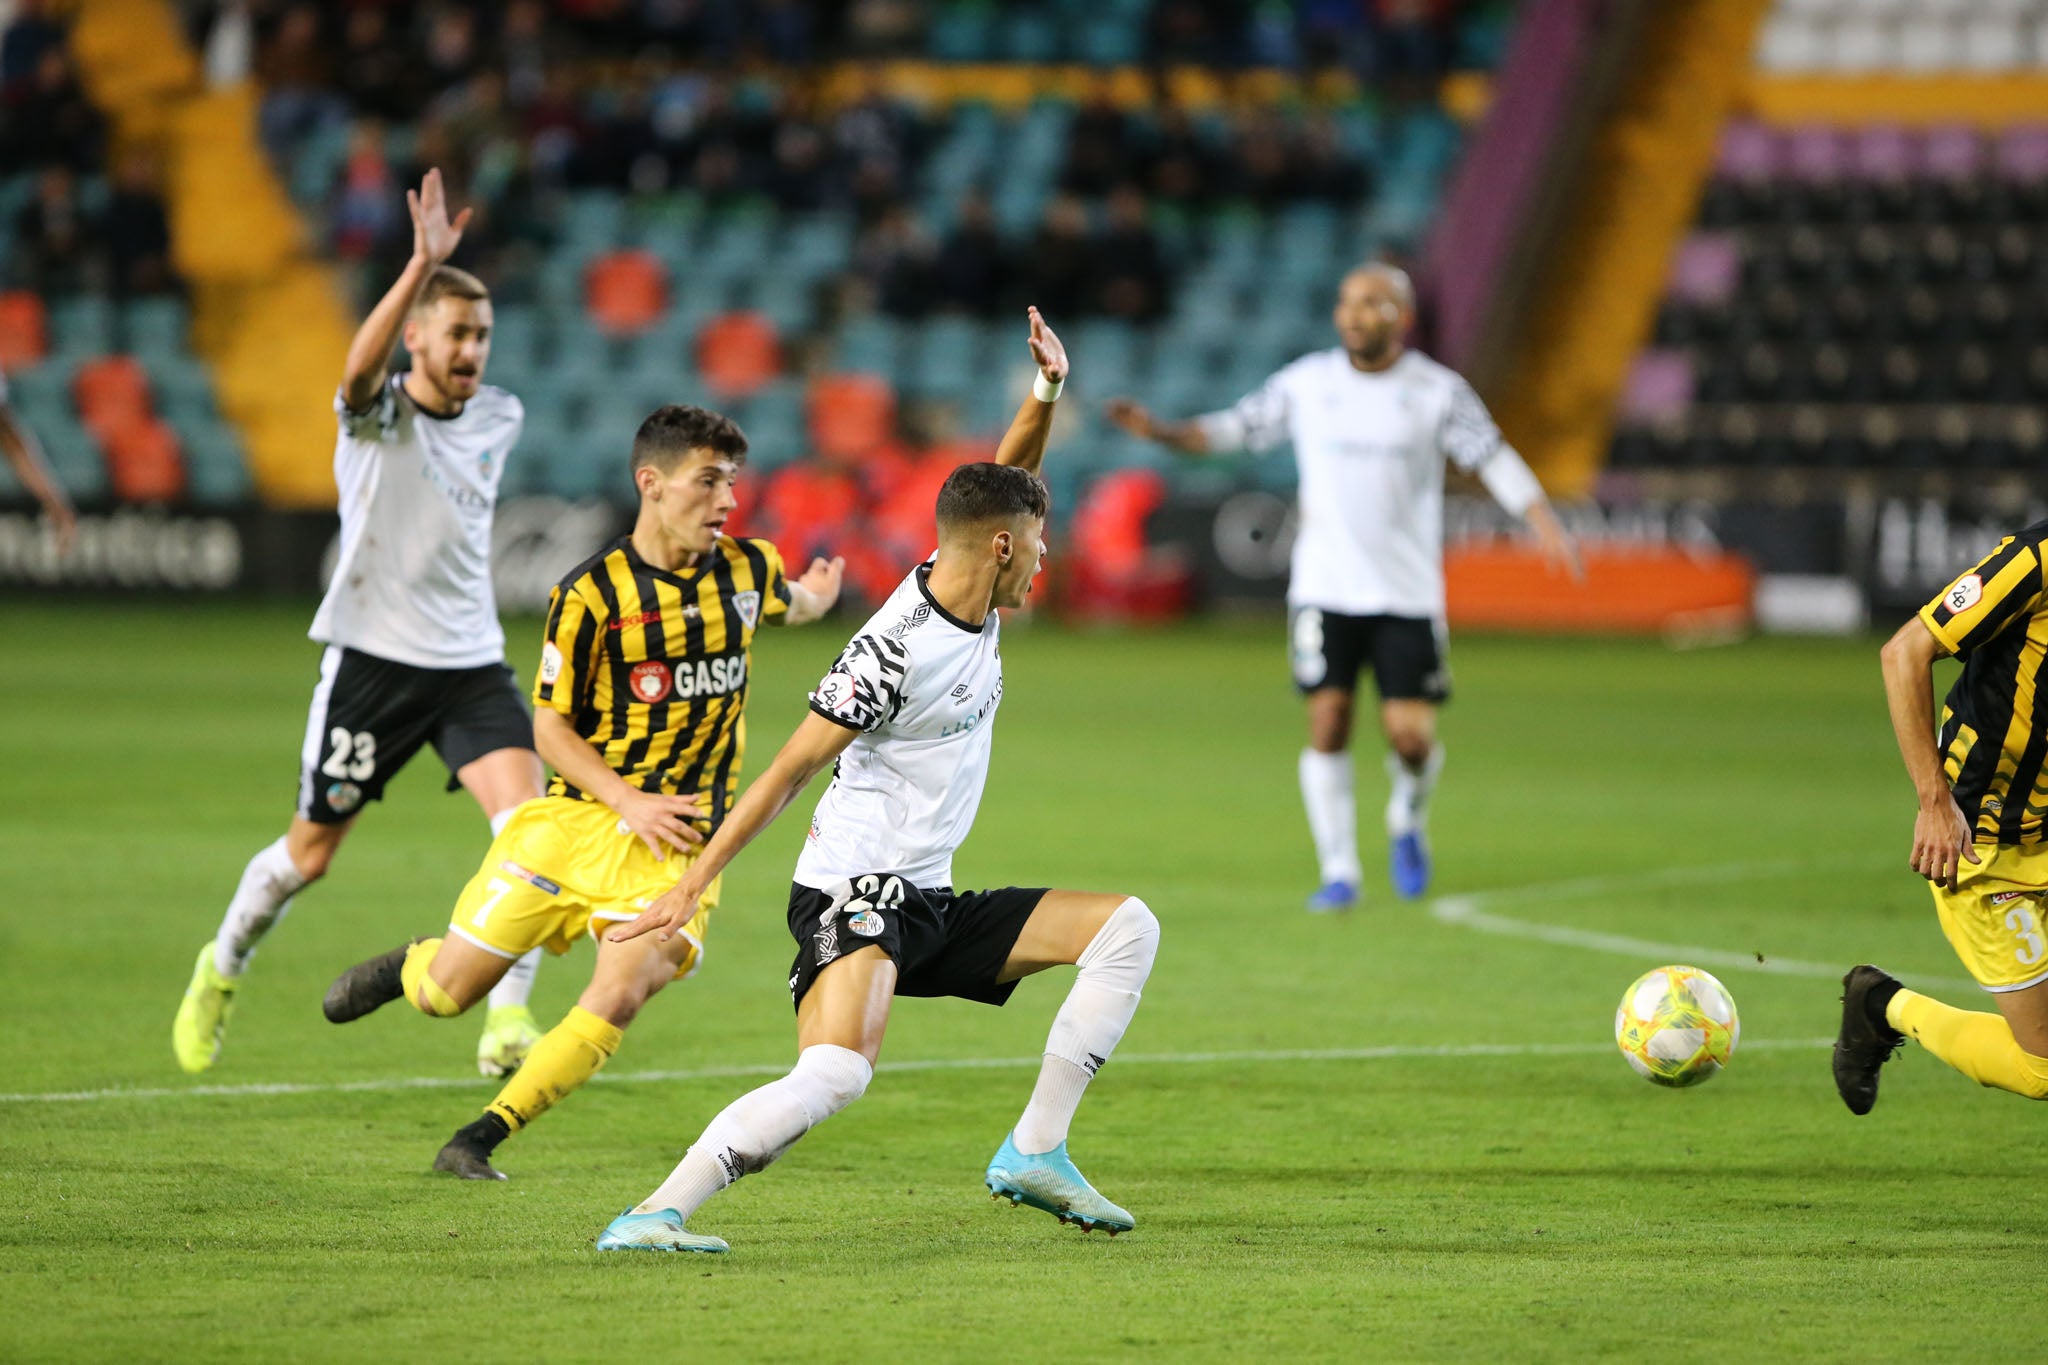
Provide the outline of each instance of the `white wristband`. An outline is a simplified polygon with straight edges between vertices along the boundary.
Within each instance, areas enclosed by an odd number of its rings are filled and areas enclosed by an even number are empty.
[[[1049,381],[1041,370],[1035,378],[1033,389],[1034,395],[1041,403],[1052,404],[1060,398],[1065,382],[1064,378],[1058,381]]]

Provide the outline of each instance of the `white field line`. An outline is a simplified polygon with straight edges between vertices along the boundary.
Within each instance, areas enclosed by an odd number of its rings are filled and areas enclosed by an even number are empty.
[[[1613,1051],[1612,1042],[1588,1043],[1441,1045],[1393,1045],[1353,1048],[1195,1052],[1118,1055],[1115,1066],[1206,1065],[1599,1055]],[[148,1088],[111,1088],[64,1092],[0,1093],[0,1104],[153,1101],[178,1098],[318,1095],[411,1090],[482,1089],[492,1083],[477,1077],[431,1076],[320,1083],[260,1083]],[[790,1066],[787,1062],[597,1074],[592,1083],[639,1084],[784,1075]],[[896,1073],[996,1069],[1036,1069],[1043,1059],[1034,1057],[929,1059],[883,1062],[877,1070]],[[1813,1050],[1831,1046],[1832,1039],[1744,1039],[1740,1050]]]
[[[1704,967],[1833,980],[1838,980],[1854,962],[1822,963],[1679,943],[1671,943],[1519,919],[1493,913],[1486,907],[1503,903],[1554,903],[1631,890],[1734,883],[1772,875],[1868,864],[1867,859],[1825,858],[1735,862],[1701,867],[1660,869],[1436,898],[1428,911],[1439,922],[1477,931],[1638,958],[1647,966],[1672,962]],[[1976,982],[1962,978],[1900,973],[1900,979],[1914,986],[1945,990],[1979,990]]]

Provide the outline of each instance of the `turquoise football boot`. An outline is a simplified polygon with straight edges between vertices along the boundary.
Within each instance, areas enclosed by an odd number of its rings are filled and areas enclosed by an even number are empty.
[[[1052,1214],[1062,1222],[1077,1225],[1085,1232],[1103,1228],[1111,1236],[1134,1229],[1133,1216],[1098,1193],[1072,1164],[1063,1142],[1049,1152],[1027,1155],[1017,1151],[1013,1134],[1008,1135],[986,1171],[985,1182],[993,1197],[1009,1199],[1013,1207],[1020,1203]]]
[[[625,1211],[611,1222],[596,1241],[598,1251],[619,1251],[636,1250],[716,1254],[730,1252],[729,1244],[718,1237],[691,1233],[685,1229],[683,1217],[673,1209],[667,1209],[644,1214]]]

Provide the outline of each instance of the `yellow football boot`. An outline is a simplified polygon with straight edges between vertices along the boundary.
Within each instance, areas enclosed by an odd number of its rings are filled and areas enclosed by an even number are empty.
[[[192,976],[174,1023],[173,1044],[177,1060],[184,1071],[195,1074],[208,1070],[218,1057],[226,1023],[233,1005],[237,981],[221,976],[216,967],[214,943],[210,941],[200,951]]]

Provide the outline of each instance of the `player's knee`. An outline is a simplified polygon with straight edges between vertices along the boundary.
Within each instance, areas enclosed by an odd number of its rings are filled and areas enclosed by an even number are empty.
[[[1397,725],[1388,728],[1387,735],[1389,746],[1400,760],[1409,768],[1418,768],[1428,761],[1434,742],[1432,734],[1423,727],[1411,725]]]
[[[430,1017],[441,1018],[453,1018],[464,1012],[466,1005],[428,975],[421,978],[417,989],[408,993],[408,1001],[422,1013]]]
[[[814,1099],[823,1111],[809,1114],[813,1124],[850,1105],[863,1094],[872,1076],[872,1066],[860,1052],[832,1044],[815,1044],[802,1050],[793,1074],[806,1083],[805,1108],[811,1111]]]
[[[308,845],[290,850],[292,864],[308,885],[324,877],[333,859],[337,845],[323,842]]]
[[[1077,962],[1084,971],[1143,983],[1156,958],[1161,931],[1158,919],[1142,899],[1127,896],[1103,924]]]

